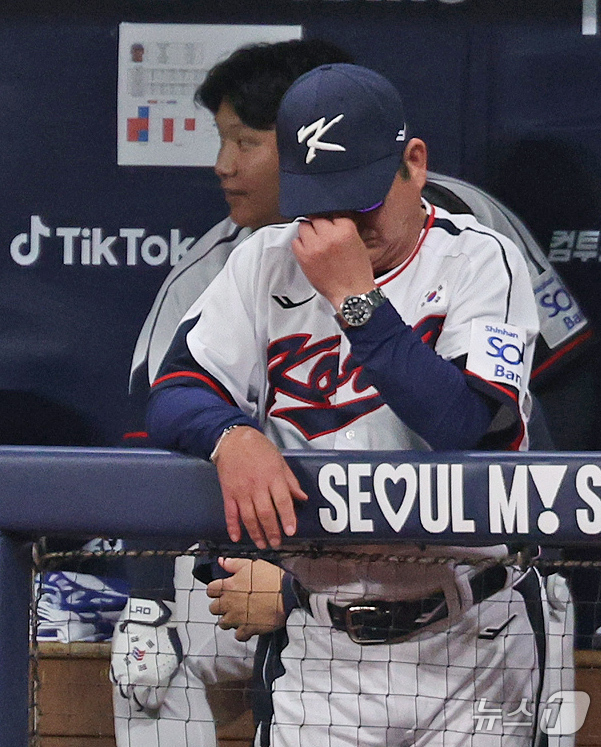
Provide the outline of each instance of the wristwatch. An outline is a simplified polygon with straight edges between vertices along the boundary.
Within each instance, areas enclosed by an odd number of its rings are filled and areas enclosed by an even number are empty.
[[[345,298],[341,305],[339,310],[336,315],[337,320],[343,329],[348,326],[355,327],[360,327],[367,323],[373,314],[374,309],[382,305],[386,300],[386,296],[381,288],[377,287],[367,293],[358,295],[352,295]]]

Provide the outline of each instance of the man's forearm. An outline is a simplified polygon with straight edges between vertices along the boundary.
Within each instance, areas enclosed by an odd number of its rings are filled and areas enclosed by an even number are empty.
[[[491,422],[493,413],[483,396],[471,389],[462,371],[450,361],[445,361],[423,342],[413,330],[403,322],[391,303],[387,303],[375,310],[372,320],[363,327],[347,330],[354,358],[363,366],[368,381],[377,388],[384,400],[404,423],[426,440],[433,449],[446,450],[473,448],[485,434]]]
[[[172,386],[153,392],[148,405],[146,423],[149,436],[153,444],[161,448],[177,450],[203,458],[208,459],[223,431],[233,425],[246,425],[260,430],[258,423],[236,407],[227,403],[217,394],[203,388],[194,386]]]

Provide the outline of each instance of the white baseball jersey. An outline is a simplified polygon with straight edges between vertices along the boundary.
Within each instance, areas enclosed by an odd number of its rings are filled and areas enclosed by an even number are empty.
[[[130,391],[134,388],[136,380],[141,376],[145,387],[154,380],[160,364],[167,350],[181,319],[192,304],[220,271],[235,246],[250,234],[250,228],[241,228],[228,217],[211,228],[177,264],[171,271],[161,286],[157,294],[137,340],[133,356],[130,377]]]
[[[192,362],[201,368],[245,413],[257,419],[280,448],[345,449],[428,449],[428,445],[400,421],[372,386],[368,384],[350,357],[350,344],[335,320],[333,307],[308,283],[289,246],[297,234],[298,222],[261,229],[233,252],[225,268],[187,313],[183,323],[201,316],[186,338]],[[399,266],[378,278],[378,283],[400,315],[444,360],[456,360],[468,355],[465,370],[497,399],[525,403],[533,347],[538,330],[536,309],[524,262],[513,242],[480,225],[471,215],[454,216],[428,205],[428,219],[415,251]],[[515,345],[517,368],[511,368],[509,350],[500,351],[506,345]],[[490,335],[494,349],[486,350]]]
[[[354,363],[348,338],[340,330],[330,303],[310,285],[289,247],[298,230],[298,223],[262,228],[234,251],[223,271],[187,313],[181,330],[189,329],[191,320],[200,317],[187,336],[189,372],[177,362],[178,375],[174,377],[171,361],[166,360],[165,379],[160,374],[156,386],[181,383],[188,373],[193,381],[217,391],[261,423],[267,436],[282,449],[426,450],[430,448],[422,437],[408,428],[363,376],[362,368]],[[534,300],[523,258],[511,241],[478,224],[471,215],[454,216],[428,205],[428,217],[416,249],[402,264],[377,279],[401,317],[445,360],[462,361],[469,381],[502,403],[491,429],[506,428],[508,421],[522,421],[515,442],[504,447],[524,448],[528,401],[527,385],[538,324]],[[299,579],[311,589],[312,570]],[[354,590],[355,578],[348,581]]]

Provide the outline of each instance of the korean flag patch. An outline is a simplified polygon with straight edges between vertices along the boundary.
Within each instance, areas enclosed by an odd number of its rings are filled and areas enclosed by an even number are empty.
[[[471,325],[470,345],[467,359],[466,370],[485,380],[515,387],[519,391],[522,387],[524,368],[524,355],[526,344],[526,333],[520,328],[509,324],[492,322],[474,318]]]
[[[442,281],[436,286],[425,292],[420,300],[419,307],[420,310],[427,306],[431,307],[438,306],[446,306],[446,282]]]

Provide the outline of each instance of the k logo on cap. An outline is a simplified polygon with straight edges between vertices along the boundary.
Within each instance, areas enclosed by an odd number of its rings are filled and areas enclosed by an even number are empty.
[[[326,124],[325,116],[308,126],[301,126],[298,131],[297,135],[299,144],[305,141],[308,148],[305,163],[309,164],[316,157],[316,150],[335,151],[342,152],[346,150],[344,146],[338,144],[326,142],[322,142],[319,138],[327,132],[331,127],[342,119],[345,115],[341,114],[336,117]]]

